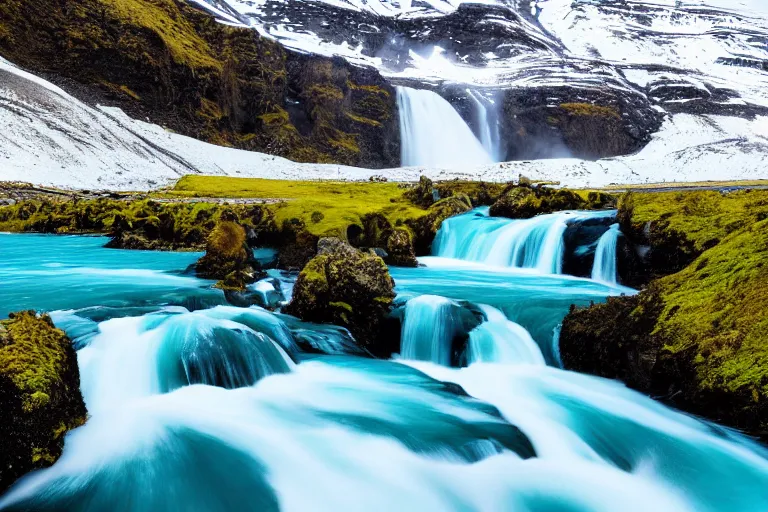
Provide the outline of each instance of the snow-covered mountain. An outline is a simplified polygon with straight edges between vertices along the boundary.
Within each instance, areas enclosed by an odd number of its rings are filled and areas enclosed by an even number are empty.
[[[393,93],[369,85],[383,82],[433,90],[449,101],[471,129],[484,145],[493,138],[492,160],[514,160],[489,165],[486,158],[474,165],[459,157],[453,169],[442,169],[443,163],[375,171],[335,165],[299,164],[271,155],[211,145],[129,117],[119,109],[80,101],[60,87],[0,59],[0,179],[89,188],[142,189],[169,183],[181,175],[195,172],[241,176],[366,179],[375,174],[409,181],[424,173],[434,178],[469,177],[503,181],[522,175],[576,185],[768,177],[764,162],[768,159],[768,3],[762,0],[708,1],[652,0],[572,0],[472,2],[432,0],[186,0],[216,18],[221,24],[252,29],[298,53],[342,58],[355,66],[370,66],[379,71],[366,74],[367,83],[349,84],[350,71],[325,71],[332,61],[306,62],[291,56],[288,84],[275,82],[280,89],[259,119],[275,119],[291,130],[275,133],[329,138],[331,143],[346,149],[357,124],[379,126],[376,117],[366,118],[346,109],[341,117],[352,125],[326,135],[326,118],[313,118],[315,105],[346,105],[356,90],[369,95],[356,97],[359,108],[380,108],[370,100]],[[200,111],[216,120],[224,117],[215,109],[233,97],[247,105],[239,91],[216,104],[202,99]],[[441,137],[448,126],[420,127],[418,133]],[[409,123],[428,122],[429,114],[407,117]],[[400,113],[401,135],[413,132]],[[259,104],[247,108],[261,113]],[[238,123],[248,128],[248,118]]]

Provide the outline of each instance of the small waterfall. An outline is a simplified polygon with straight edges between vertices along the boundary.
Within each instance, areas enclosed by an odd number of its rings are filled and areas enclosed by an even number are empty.
[[[397,87],[397,99],[400,118],[401,148],[401,162],[402,166],[456,167],[489,164],[494,162],[483,146],[474,135],[469,127],[452,106],[438,94],[427,90],[418,90],[405,87]]]
[[[611,284],[617,284],[617,243],[619,235],[621,234],[619,224],[616,223],[611,225],[609,229],[600,238],[596,249],[594,262],[591,277],[595,280]]]
[[[475,106],[476,123],[479,131],[479,138],[486,151],[495,162],[499,162],[504,159],[498,114],[494,110],[490,110],[488,104],[492,102],[476,91],[466,89],[468,96],[473,102]]]
[[[543,215],[522,220],[488,217],[488,207],[483,207],[444,221],[433,245],[433,254],[442,257],[481,262],[490,265],[496,266],[534,269],[543,274],[558,274],[562,272],[564,248],[563,236],[569,224],[586,219],[614,214],[614,212],[566,211]]]
[[[488,319],[469,333],[469,344],[468,363],[487,362],[514,364],[526,363],[531,364],[544,365],[545,361],[540,349],[527,330],[518,324],[508,320],[502,311],[490,306],[480,305],[481,309]]]
[[[440,296],[430,295],[422,295],[408,301],[405,308],[405,319],[402,326],[401,343],[401,354],[405,359],[429,361],[447,366],[451,363],[451,347],[453,338],[460,328],[461,322],[458,312],[458,305],[453,301]]]

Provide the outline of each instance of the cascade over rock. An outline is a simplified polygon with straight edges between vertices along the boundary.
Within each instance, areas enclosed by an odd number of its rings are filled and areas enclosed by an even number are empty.
[[[387,348],[378,344],[380,328],[390,311],[394,295],[394,283],[383,260],[378,256],[360,251],[343,242],[327,243],[320,239],[321,252],[306,264],[295,283],[292,301],[284,311],[306,321],[321,323],[332,323],[346,327],[351,331],[359,345],[377,355],[388,356]]]

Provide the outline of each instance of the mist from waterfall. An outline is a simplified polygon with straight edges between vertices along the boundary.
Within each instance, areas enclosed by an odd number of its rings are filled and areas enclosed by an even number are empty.
[[[397,87],[397,102],[399,111],[401,142],[401,165],[449,168],[468,167],[493,163],[493,159],[466,123],[450,103],[435,92],[404,87]]]

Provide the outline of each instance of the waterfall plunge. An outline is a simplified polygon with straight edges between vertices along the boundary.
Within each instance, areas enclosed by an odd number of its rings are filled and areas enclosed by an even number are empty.
[[[461,117],[447,101],[432,91],[411,89],[406,87],[397,87],[397,99],[400,118],[401,148],[401,162],[403,166],[455,167],[480,165],[494,163],[492,158]]]
[[[617,284],[617,270],[616,266],[617,258],[617,243],[620,233],[619,224],[617,223],[610,226],[609,230],[604,233],[599,240],[597,245],[593,267],[591,275],[592,279],[611,284]]]
[[[497,113],[488,107],[493,102],[474,90],[467,89],[468,96],[475,105],[475,119],[479,132],[479,140],[494,162],[499,162],[504,160],[504,154],[500,130],[500,124]]]

